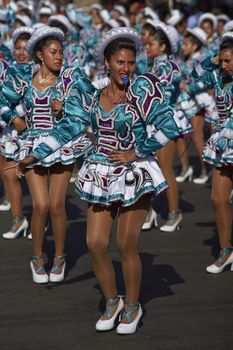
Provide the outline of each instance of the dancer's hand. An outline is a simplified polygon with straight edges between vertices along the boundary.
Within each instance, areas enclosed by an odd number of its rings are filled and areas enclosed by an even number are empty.
[[[135,150],[131,150],[129,151],[116,151],[111,153],[111,155],[109,155],[109,158],[113,163],[118,164],[123,164],[132,162],[136,159],[136,155]]]
[[[9,169],[15,168],[15,171],[18,178],[22,178],[25,174],[25,168],[29,165],[33,163],[38,160],[35,157],[31,156],[27,156],[25,159],[19,162],[15,162],[15,163],[9,166],[4,168],[3,170],[6,171]]]
[[[218,63],[219,65],[219,55],[216,55],[212,57],[211,60],[213,63],[217,65]]]
[[[54,99],[52,102],[52,106],[53,114],[57,117],[61,117],[62,115],[62,110],[63,106],[62,101],[58,100],[59,99]]]
[[[21,133],[27,128],[26,122],[21,118],[19,117],[17,117],[13,119],[12,123],[18,132]]]

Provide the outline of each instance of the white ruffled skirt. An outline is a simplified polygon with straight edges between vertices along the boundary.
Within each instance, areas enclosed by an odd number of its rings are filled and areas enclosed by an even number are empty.
[[[213,96],[207,92],[203,92],[194,96],[197,104],[197,109],[199,112],[202,108],[204,111],[204,117],[206,122],[209,123],[216,122],[219,118],[218,111],[216,105],[215,100]]]
[[[18,133],[16,129],[14,127],[10,126],[5,126],[0,134],[0,154],[5,157],[13,160],[16,152],[19,150],[18,137]]]
[[[27,167],[31,168],[36,165],[40,165],[45,167],[49,167],[56,163],[61,163],[65,165],[71,164],[75,162],[77,158],[86,153],[88,149],[92,147],[91,142],[86,136],[85,134],[79,136],[66,144],[56,151],[45,158],[42,159],[35,164]],[[47,135],[43,135],[39,134],[41,135],[29,137],[28,139],[19,139],[20,150],[15,154],[15,160],[18,161],[25,159],[34,149],[46,140]]]
[[[203,160],[216,167],[220,167],[232,165],[233,167],[233,116],[223,122],[218,124],[215,131],[208,140],[203,150]]]
[[[116,202],[120,203],[123,206],[128,206],[133,204],[142,196],[147,193],[151,193],[157,195],[168,187],[166,181],[156,160],[153,156],[149,156],[143,159],[137,160],[126,166],[122,165],[100,164],[87,159],[83,164],[79,172],[75,185],[76,192],[79,194],[82,199],[92,203],[96,203],[105,206],[109,206]]]

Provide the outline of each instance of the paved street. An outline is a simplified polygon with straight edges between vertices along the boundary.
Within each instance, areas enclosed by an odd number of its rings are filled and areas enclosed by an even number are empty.
[[[69,222],[66,248],[68,265],[65,282],[57,285],[37,285],[32,282],[29,264],[31,253],[31,241],[25,238],[9,241],[0,238],[0,253],[1,257],[0,272],[1,279],[0,284],[1,305],[0,310],[0,350],[55,350],[72,349],[81,350],[89,349],[106,350],[138,349],[149,350],[215,350],[232,349],[233,335],[232,329],[233,319],[233,272],[228,270],[218,275],[210,275],[205,273],[205,266],[213,262],[218,250],[213,210],[210,200],[210,185],[197,185],[186,182],[180,185],[180,204],[184,218],[181,230],[171,233],[162,233],[156,228],[142,232],[140,243],[140,252],[143,265],[143,278],[140,299],[144,309],[143,325],[135,335],[127,336],[119,336],[113,331],[104,334],[95,332],[94,325],[100,314],[103,303],[97,283],[92,271],[85,243],[86,220],[85,216],[86,204],[80,200],[74,192],[74,185],[70,183],[67,201],[67,210]],[[119,292],[124,293],[119,260],[115,246],[113,229],[112,241],[110,249],[118,275]],[[53,256],[53,241],[50,228],[45,236],[44,249],[48,258],[47,269],[51,268]],[[9,229],[11,221],[10,212],[0,212],[0,233]],[[153,204],[161,213],[159,224],[163,223],[166,210],[166,199],[162,196]],[[24,182],[24,213],[29,219],[31,214],[31,201]]]

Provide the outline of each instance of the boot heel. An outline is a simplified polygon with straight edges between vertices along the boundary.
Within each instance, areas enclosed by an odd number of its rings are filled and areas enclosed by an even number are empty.
[[[189,182],[192,182],[193,176],[193,174],[190,174],[188,178]]]
[[[142,227],[142,230],[147,230],[152,228],[153,224],[154,224],[155,227],[158,227],[157,218],[157,214],[152,208],[147,215],[146,219]]]

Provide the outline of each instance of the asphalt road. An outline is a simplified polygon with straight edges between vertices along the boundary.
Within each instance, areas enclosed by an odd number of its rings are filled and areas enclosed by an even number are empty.
[[[0,350],[65,350],[105,349],[118,350],[126,349],[165,350],[215,350],[232,349],[233,337],[232,327],[233,319],[233,273],[229,269],[218,275],[210,275],[205,272],[206,265],[212,263],[218,252],[218,245],[214,215],[210,199],[210,185],[197,185],[187,182],[180,185],[180,204],[183,214],[182,229],[173,233],[163,233],[154,228],[141,234],[140,251],[143,267],[143,276],[140,300],[144,309],[143,325],[136,334],[128,336],[119,336],[113,331],[106,333],[96,333],[94,326],[99,317],[103,302],[100,290],[92,271],[85,242],[86,215],[86,203],[80,200],[74,192],[74,185],[70,183],[67,201],[67,210],[69,223],[66,247],[67,257],[67,269],[64,283],[56,285],[37,285],[32,282],[29,264],[31,253],[31,241],[22,237],[11,242],[0,237],[0,254],[1,258],[0,269]],[[118,275],[119,293],[124,293],[119,257],[116,250],[113,230],[110,249]],[[48,261],[46,267],[51,268],[53,253],[53,240],[50,228],[45,236],[44,249]],[[163,224],[166,211],[166,200],[162,194],[153,205],[160,211],[159,225]],[[3,233],[9,229],[11,222],[10,212],[0,212],[0,232]],[[24,213],[29,219],[31,214],[31,203],[26,184],[23,182],[24,194]]]

